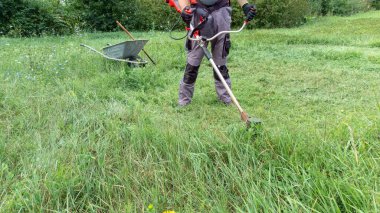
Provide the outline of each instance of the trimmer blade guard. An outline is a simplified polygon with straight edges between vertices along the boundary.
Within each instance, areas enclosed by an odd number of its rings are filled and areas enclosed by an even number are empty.
[[[257,118],[251,118],[246,112],[242,112],[241,115],[241,119],[246,123],[247,129],[252,128],[250,127],[255,127],[262,124],[262,123],[261,119]]]
[[[251,117],[247,120],[246,125],[247,123],[247,128],[256,127],[262,124],[262,120],[258,118],[251,118]]]

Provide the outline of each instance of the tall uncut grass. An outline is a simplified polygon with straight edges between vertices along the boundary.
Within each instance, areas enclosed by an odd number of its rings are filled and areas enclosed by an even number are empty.
[[[108,61],[78,45],[85,43],[100,49],[108,43],[117,43],[127,39],[123,32],[111,33],[79,34],[74,36],[19,39],[0,38],[0,212],[78,211],[99,212],[161,212],[168,210],[183,212],[380,212],[380,206],[380,12],[369,12],[350,17],[331,17],[319,19],[297,29],[254,30],[232,35],[232,48],[229,60],[229,66],[234,92],[248,113],[260,118],[264,121],[260,132],[246,131],[234,106],[227,107],[217,101],[214,89],[211,68],[205,60],[200,71],[193,103],[185,108],[177,108],[178,85],[185,63],[183,42],[170,40],[167,32],[134,33],[135,37],[151,39],[146,48],[159,65],[132,69],[123,64]]]

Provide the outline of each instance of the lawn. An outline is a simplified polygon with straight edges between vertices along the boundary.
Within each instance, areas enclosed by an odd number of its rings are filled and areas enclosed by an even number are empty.
[[[72,36],[32,38],[0,38],[0,212],[80,211],[95,212],[162,212],[166,210],[183,212],[380,212],[380,11],[374,11],[349,17],[328,17],[313,19],[300,28],[247,30],[239,34],[232,34],[232,49],[228,58],[233,91],[244,109],[251,115],[263,119],[263,124],[258,131],[246,130],[235,107],[223,105],[217,101],[210,64],[205,59],[201,67],[192,104],[184,108],[177,107],[178,86],[184,70],[186,57],[182,41],[170,40],[168,32],[133,32],[135,37],[150,40],[145,49],[158,62],[157,66],[150,65],[140,68],[130,68],[122,63],[109,61],[81,47],[80,42],[100,49],[108,43],[114,44],[126,40],[127,36],[122,31],[111,33],[79,33]],[[175,32],[180,37],[184,32]]]

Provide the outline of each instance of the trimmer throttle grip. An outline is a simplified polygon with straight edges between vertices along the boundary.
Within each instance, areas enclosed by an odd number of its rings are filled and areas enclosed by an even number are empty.
[[[190,29],[190,24],[186,23],[186,28],[185,26],[186,31],[190,31],[191,27]],[[190,14],[192,14],[192,10],[190,9],[185,9],[185,13]]]

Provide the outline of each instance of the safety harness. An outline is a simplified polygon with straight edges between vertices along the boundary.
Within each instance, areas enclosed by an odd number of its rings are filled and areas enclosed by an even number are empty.
[[[194,12],[198,14],[200,18],[199,23],[194,23],[194,28],[190,36],[192,37],[196,34],[200,34],[200,30],[202,29],[207,21],[211,21],[212,17],[211,14],[215,11],[216,11],[224,7],[226,7],[230,6],[230,1],[228,0],[219,0],[214,3],[214,1],[212,5],[206,5],[201,2],[205,2],[207,0],[190,0],[191,6],[194,10]],[[186,42],[188,43],[186,46],[187,46],[191,45],[189,44],[190,42]]]
[[[200,17],[199,23],[195,23],[195,26],[192,27],[196,28],[191,32],[191,37],[192,35],[200,33],[199,30],[203,28],[208,19],[211,18],[210,14],[224,7],[227,7],[231,5],[230,0],[215,0],[217,1],[212,0],[208,1],[209,0],[190,0],[190,4],[195,13],[197,13]],[[181,11],[178,6],[175,0],[164,0],[170,5],[168,6],[174,7],[177,11],[177,12],[181,13]],[[175,40],[179,40],[185,38],[187,35],[181,38],[174,38],[170,33],[170,37]],[[176,27],[179,21],[178,22],[174,24],[170,32]],[[186,31],[190,31],[190,27],[186,27]],[[206,4],[210,4],[211,5],[206,5]],[[189,41],[186,43],[190,43]]]

